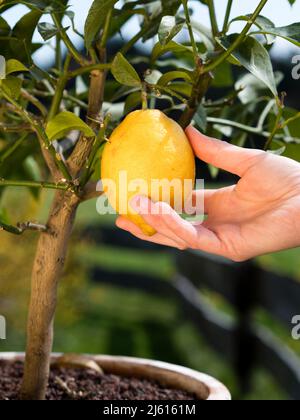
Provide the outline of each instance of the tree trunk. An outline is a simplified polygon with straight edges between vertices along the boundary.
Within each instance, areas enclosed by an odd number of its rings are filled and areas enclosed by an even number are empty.
[[[40,237],[39,241],[32,274],[31,296],[28,319],[26,358],[25,369],[21,393],[21,398],[25,400],[40,400],[44,399],[49,377],[49,360],[52,349],[53,339],[53,324],[57,298],[57,291],[59,280],[62,274],[69,241],[74,223],[77,208],[79,204],[79,198],[73,194],[68,192],[57,192],[54,199],[47,225],[48,229],[47,233],[42,233]]]

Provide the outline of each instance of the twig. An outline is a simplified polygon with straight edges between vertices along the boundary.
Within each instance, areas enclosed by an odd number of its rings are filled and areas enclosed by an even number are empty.
[[[68,73],[68,78],[71,79],[84,74],[99,70],[101,71],[110,70],[112,64],[110,63],[100,63],[96,64],[92,64],[86,65]]]
[[[26,124],[6,124],[2,122],[0,122],[0,129],[5,132],[12,133],[14,133],[28,131],[28,132],[33,131],[31,125],[24,123]]]
[[[29,93],[29,92],[24,89],[22,89],[21,92],[22,97],[24,98],[37,108],[39,110],[43,117],[47,116],[48,112],[47,108],[35,97]]]
[[[234,128],[236,128],[247,133],[261,136],[262,137],[269,138],[271,134],[270,132],[266,131],[262,131],[260,127],[253,127],[242,124],[234,121],[223,119],[212,117],[208,117],[207,120],[209,123],[222,125]],[[285,136],[287,135],[276,134],[274,138],[274,139],[279,140],[283,140],[289,143],[296,142],[294,143],[300,144],[300,138]]]
[[[289,124],[299,119],[300,117],[300,112],[298,113],[294,116],[289,118],[282,123],[280,124],[280,128],[282,129],[286,128]]]
[[[87,61],[79,52],[67,34],[65,30],[62,26],[61,22],[56,13],[52,13],[51,15],[54,22],[60,33],[60,36],[69,51],[76,61],[81,65],[86,65]]]
[[[9,225],[0,221],[0,229],[12,234],[19,235],[23,234],[27,230],[31,231],[42,232],[47,232],[48,229],[47,226],[41,224],[30,222],[19,223],[18,222],[17,227]]]
[[[33,128],[42,144],[42,148],[46,151],[50,153],[55,163],[63,176],[68,180],[72,179],[71,175],[70,175],[67,167],[63,161],[61,157],[57,152],[52,143],[48,138],[43,127],[40,122],[35,120],[28,111],[23,109],[15,100],[2,90],[2,95],[8,102],[12,104],[14,108]],[[49,159],[47,159],[47,163],[50,169],[54,170]],[[47,156],[44,157],[47,158]]]
[[[274,139],[278,131],[281,128],[280,123],[283,113],[283,106],[280,104],[278,104],[278,112],[275,120],[274,127],[264,147],[265,152],[266,151],[269,150],[270,146],[271,146]]]
[[[28,133],[26,133],[22,136],[6,149],[3,150],[0,156],[0,165],[2,165],[5,160],[8,159],[23,142],[27,137],[28,135]]]
[[[191,123],[201,101],[204,97],[211,83],[212,77],[210,73],[202,73],[202,62],[199,62],[199,64],[195,71],[196,75],[196,79],[192,91],[191,96],[188,102],[187,106],[180,119],[179,123],[184,129]]]
[[[212,28],[213,35],[216,36],[217,36],[219,32],[215,9],[214,0],[208,0],[207,2],[209,10],[210,19]]]
[[[187,99],[183,97],[183,96],[176,92],[172,89],[167,87],[168,86],[163,86],[156,84],[151,84],[147,83],[147,86],[151,89],[155,91],[161,91],[166,93],[177,98],[178,99],[184,104],[188,103],[187,102]]]
[[[98,153],[102,143],[105,142],[105,133],[111,117],[108,113],[103,122],[101,124],[99,132],[96,138],[92,147],[91,153],[90,153],[87,164],[83,172],[83,174],[80,183],[81,187],[84,187],[89,180],[90,178],[93,167],[93,164],[97,153]]]
[[[190,37],[191,43],[193,50],[194,60],[196,65],[197,65],[198,59],[198,48],[195,39],[191,22],[190,15],[188,7],[188,1],[186,0],[182,0],[182,4],[183,4],[186,21]]]
[[[63,182],[55,183],[47,182],[39,181],[41,182],[31,181],[9,180],[4,179],[0,177],[0,188],[3,187],[25,187],[32,188],[45,189],[60,190],[67,191],[72,186],[67,181]]]
[[[252,26],[254,24],[257,17],[260,13],[268,1],[269,0],[261,0],[258,6],[252,15],[249,19],[248,22],[240,34],[228,49],[214,61],[210,64],[205,67],[204,72],[210,72],[216,68],[226,60],[236,49],[244,40]]]
[[[232,7],[233,3],[233,0],[228,0],[224,21],[223,27],[222,31],[224,35],[227,32],[228,28],[229,21]]]
[[[56,378],[55,376],[55,383],[67,394],[69,398],[74,399],[78,398],[78,396],[76,392],[71,390],[67,384],[67,383],[62,380],[62,379],[57,376]]]
[[[104,90],[107,73],[106,70],[112,66],[106,64],[106,47],[112,16],[113,15],[109,13],[106,18],[104,29],[100,41],[97,45],[100,63],[97,67],[94,65],[85,68],[86,71],[89,67],[90,73],[90,83],[88,104],[87,117],[87,123],[91,128],[95,130],[99,129],[99,121],[104,99]],[[75,178],[78,178],[86,165],[88,165],[90,155],[93,148],[93,143],[90,138],[83,135],[82,134],[74,149],[68,161],[71,172]]]

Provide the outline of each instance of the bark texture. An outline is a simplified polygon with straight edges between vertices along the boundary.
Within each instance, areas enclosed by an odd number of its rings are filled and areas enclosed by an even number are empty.
[[[53,341],[53,323],[56,307],[58,282],[62,274],[69,241],[72,230],[79,201],[78,197],[68,192],[57,192],[55,196],[48,220],[48,229],[47,233],[42,233],[39,240],[32,275],[31,296],[28,320],[27,341],[25,370],[21,393],[21,398],[25,400],[40,400],[44,399],[48,381],[49,371],[50,357]]]

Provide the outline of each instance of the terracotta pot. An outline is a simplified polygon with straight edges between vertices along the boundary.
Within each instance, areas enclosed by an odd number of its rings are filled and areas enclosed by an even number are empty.
[[[183,367],[163,362],[127,357],[99,355],[87,356],[95,361],[105,372],[116,374],[122,376],[129,376],[154,380],[164,386],[172,388],[184,390],[188,392],[193,393],[201,400],[231,400],[231,396],[226,387],[215,379],[207,375],[188,368]],[[24,354],[16,353],[0,353],[0,359],[12,361],[15,360],[24,360]],[[54,354],[52,358],[52,362],[62,355]]]

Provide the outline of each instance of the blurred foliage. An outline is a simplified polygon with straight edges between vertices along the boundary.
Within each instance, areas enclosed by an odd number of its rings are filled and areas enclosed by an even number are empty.
[[[146,105],[159,108],[185,126],[192,120],[202,131],[241,146],[252,144],[258,139],[261,147],[300,160],[299,150],[300,116],[299,110],[284,107],[284,99],[277,90],[283,75],[272,71],[270,52],[276,36],[300,47],[300,23],[278,28],[260,12],[268,0],[262,0],[252,16],[231,17],[231,1],[229,1],[223,27],[217,27],[213,0],[200,0],[210,11],[211,28],[195,20],[188,0],[138,1],[124,1],[119,7],[116,0],[94,0],[86,21],[84,34],[79,34],[87,49],[79,52],[69,37],[71,31],[78,33],[74,25],[74,16],[67,0],[29,0],[23,1],[1,0],[0,8],[0,227],[16,234],[15,222],[38,216],[44,220],[49,207],[49,198],[39,192],[49,180],[48,187],[57,188],[58,184],[52,184],[41,150],[49,152],[62,174],[61,188],[78,190],[89,179],[99,180],[100,149],[109,133],[129,111]],[[61,351],[124,354],[162,359],[194,367],[219,377],[237,394],[237,387],[228,366],[208,348],[191,326],[182,320],[174,303],[131,292],[89,284],[88,267],[96,263],[107,267],[118,266],[126,270],[147,271],[169,277],[173,269],[171,257],[159,255],[154,260],[146,257],[142,261],[139,255],[96,246],[81,239],[82,225],[95,223],[95,210],[85,205],[80,212],[75,239],[71,244],[69,256],[59,294],[55,349]],[[0,254],[0,309],[8,317],[8,341],[0,344],[6,350],[24,350],[25,319],[28,300],[30,271],[37,239],[28,232],[20,238],[1,231]],[[94,146],[80,185],[70,178],[64,160],[73,152],[65,138],[75,130],[91,136]],[[89,75],[91,68],[108,72],[102,113],[92,132],[86,113],[88,107]],[[56,61],[47,72],[39,68],[33,59],[33,53],[43,46],[32,41],[36,28],[47,43],[55,47]],[[299,250],[277,256],[264,257],[261,263],[290,272],[299,277],[297,264]],[[258,371],[255,383],[255,392],[250,398],[284,398],[271,379]],[[26,12],[12,28],[2,16],[3,12],[14,7],[18,2],[27,6]],[[140,27],[137,34],[126,43],[119,35],[133,16],[139,16]],[[137,41],[154,40],[151,53],[133,49]],[[245,22],[245,28],[241,33],[227,36],[234,21]],[[7,188],[20,185],[29,188],[31,199],[19,189],[12,195]],[[100,130],[99,125],[109,113],[112,118]],[[209,99],[208,84],[214,90],[216,99]],[[61,51],[62,42],[67,46],[68,55],[64,56]],[[50,15],[53,23],[45,22],[44,15]],[[106,64],[103,52],[108,44]],[[210,168],[215,177],[217,169]],[[283,7],[289,3],[282,0]],[[220,304],[214,296],[215,305]]]
[[[91,267],[97,266],[107,270],[120,270],[140,273],[145,272],[161,276],[167,280],[172,277],[174,267],[171,254],[158,254],[150,259],[147,254],[123,249],[118,252],[113,248],[101,245],[97,245],[83,235],[84,229],[92,218],[91,226],[95,229],[100,229],[104,225],[110,225],[113,221],[111,217],[103,218],[95,214],[95,203],[91,201],[83,205],[80,211],[64,275],[59,290],[59,303],[56,320],[55,351],[64,352],[119,354],[157,359],[180,364],[203,371],[220,379],[231,389],[235,398],[241,398],[237,382],[229,365],[205,343],[205,337],[201,337],[192,325],[184,319],[175,301],[154,297],[144,293],[92,283],[89,274]],[[8,330],[8,339],[0,342],[0,351],[23,351],[25,342],[25,323],[29,293],[30,266],[27,261],[33,258],[36,240],[33,234],[27,234],[21,238],[6,234],[0,253],[2,271],[0,279],[0,309],[7,316]],[[253,390],[245,399],[278,400],[287,398],[284,393],[267,373],[258,369],[253,376]],[[286,343],[299,353],[299,344],[291,340],[287,330],[260,311],[257,315],[257,321],[269,328]],[[18,207],[17,216],[39,216],[46,211],[51,195],[41,197],[45,211],[37,211],[37,207],[28,195],[23,197],[23,209],[27,208],[26,215]],[[216,308],[234,317],[236,313],[216,294],[205,292],[206,299]],[[269,264],[268,268],[273,269],[289,270],[291,264],[298,267],[299,250],[291,252],[287,265],[284,260],[280,263],[274,258],[276,264]],[[4,199],[13,202],[21,197],[11,194]]]

